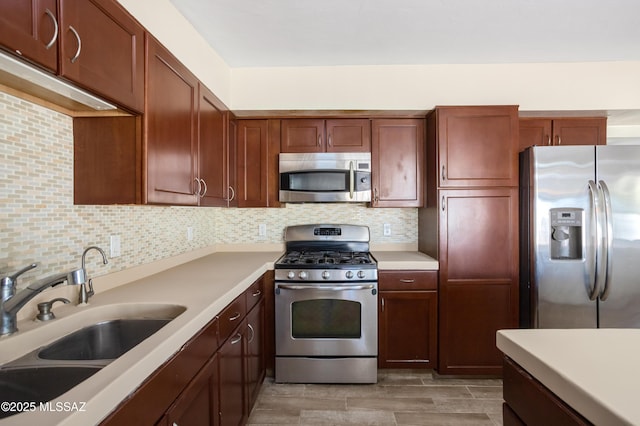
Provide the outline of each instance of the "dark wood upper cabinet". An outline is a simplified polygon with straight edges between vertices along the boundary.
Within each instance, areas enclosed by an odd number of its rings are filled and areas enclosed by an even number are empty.
[[[58,45],[59,37],[58,31],[57,0],[2,0],[0,4],[0,45],[5,49],[19,56],[43,67],[53,72],[57,72]]]
[[[116,2],[112,0],[59,0],[60,8],[60,75],[73,81],[79,85],[115,102],[125,106],[136,112],[142,112],[144,108],[144,28]]]
[[[606,145],[606,117],[585,118],[579,117],[577,118],[520,118],[519,122],[520,130],[520,141],[519,146],[521,151],[530,146],[592,145]]]
[[[471,106],[467,107],[437,107],[429,116],[427,126],[435,126],[436,132],[437,165],[436,174],[440,187],[464,187],[511,186],[518,185],[518,110],[517,106]]]
[[[372,119],[372,207],[419,207],[423,205],[424,199],[424,177],[425,123],[423,119]]]
[[[221,108],[219,99],[208,89],[200,83],[199,88],[198,122],[198,173],[200,197],[200,206],[227,206],[230,198],[229,181],[229,144],[227,123],[229,119],[228,113]]]
[[[147,85],[146,100],[146,111],[144,115],[144,152],[146,156],[146,180],[144,202],[151,204],[198,205],[197,162],[197,138],[196,133],[198,89],[198,80],[169,52],[153,38],[148,35],[146,45],[147,51],[146,60]]]
[[[281,152],[297,153],[312,152],[369,152],[371,148],[371,131],[369,119],[301,119],[283,119],[281,123],[282,134],[281,141]]]

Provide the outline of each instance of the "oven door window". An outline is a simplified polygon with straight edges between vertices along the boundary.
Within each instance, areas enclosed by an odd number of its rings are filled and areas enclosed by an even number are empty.
[[[291,308],[292,337],[302,339],[308,338],[329,339],[341,338],[350,339],[359,339],[361,335],[361,304],[353,301],[336,299],[312,299],[293,302]]]
[[[341,192],[348,191],[349,187],[349,175],[348,171],[337,170],[333,171],[326,170],[322,171],[311,171],[283,173],[281,176],[281,190],[298,191],[321,192]]]

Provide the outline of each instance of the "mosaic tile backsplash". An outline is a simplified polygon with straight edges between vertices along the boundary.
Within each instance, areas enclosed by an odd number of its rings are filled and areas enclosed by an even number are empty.
[[[372,209],[364,205],[328,204],[289,204],[282,208],[246,209],[146,206],[73,206],[73,143],[72,118],[1,92],[0,93],[0,272],[12,272],[32,262],[40,263],[38,268],[26,274],[19,284],[19,288],[36,278],[79,267],[83,249],[91,245],[101,246],[108,253],[110,235],[120,235],[122,256],[110,259],[109,265],[102,265],[100,256],[94,251],[86,258],[89,275],[97,276],[177,255],[216,244],[261,243],[280,243],[285,226],[306,223],[352,223],[370,226],[372,243],[417,243],[417,209]],[[391,224],[392,236],[383,236],[383,223]],[[267,236],[259,236],[258,224],[266,224]],[[193,240],[187,240],[187,227],[193,227]]]

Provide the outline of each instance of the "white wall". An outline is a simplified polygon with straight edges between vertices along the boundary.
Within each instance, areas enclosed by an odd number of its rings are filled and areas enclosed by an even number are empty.
[[[232,110],[274,109],[430,109],[438,105],[514,104],[524,111],[553,110],[595,110],[640,109],[640,62],[519,64],[469,65],[364,66],[261,68],[232,68]]]

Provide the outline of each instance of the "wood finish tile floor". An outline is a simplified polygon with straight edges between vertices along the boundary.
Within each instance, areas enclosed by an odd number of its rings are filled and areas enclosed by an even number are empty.
[[[408,425],[425,426],[502,426],[502,381],[498,379],[474,379],[440,378],[434,376],[431,371],[405,370],[379,370],[377,384],[365,385],[283,384],[275,384],[272,377],[267,377],[248,421],[248,425],[359,425],[394,426]]]

